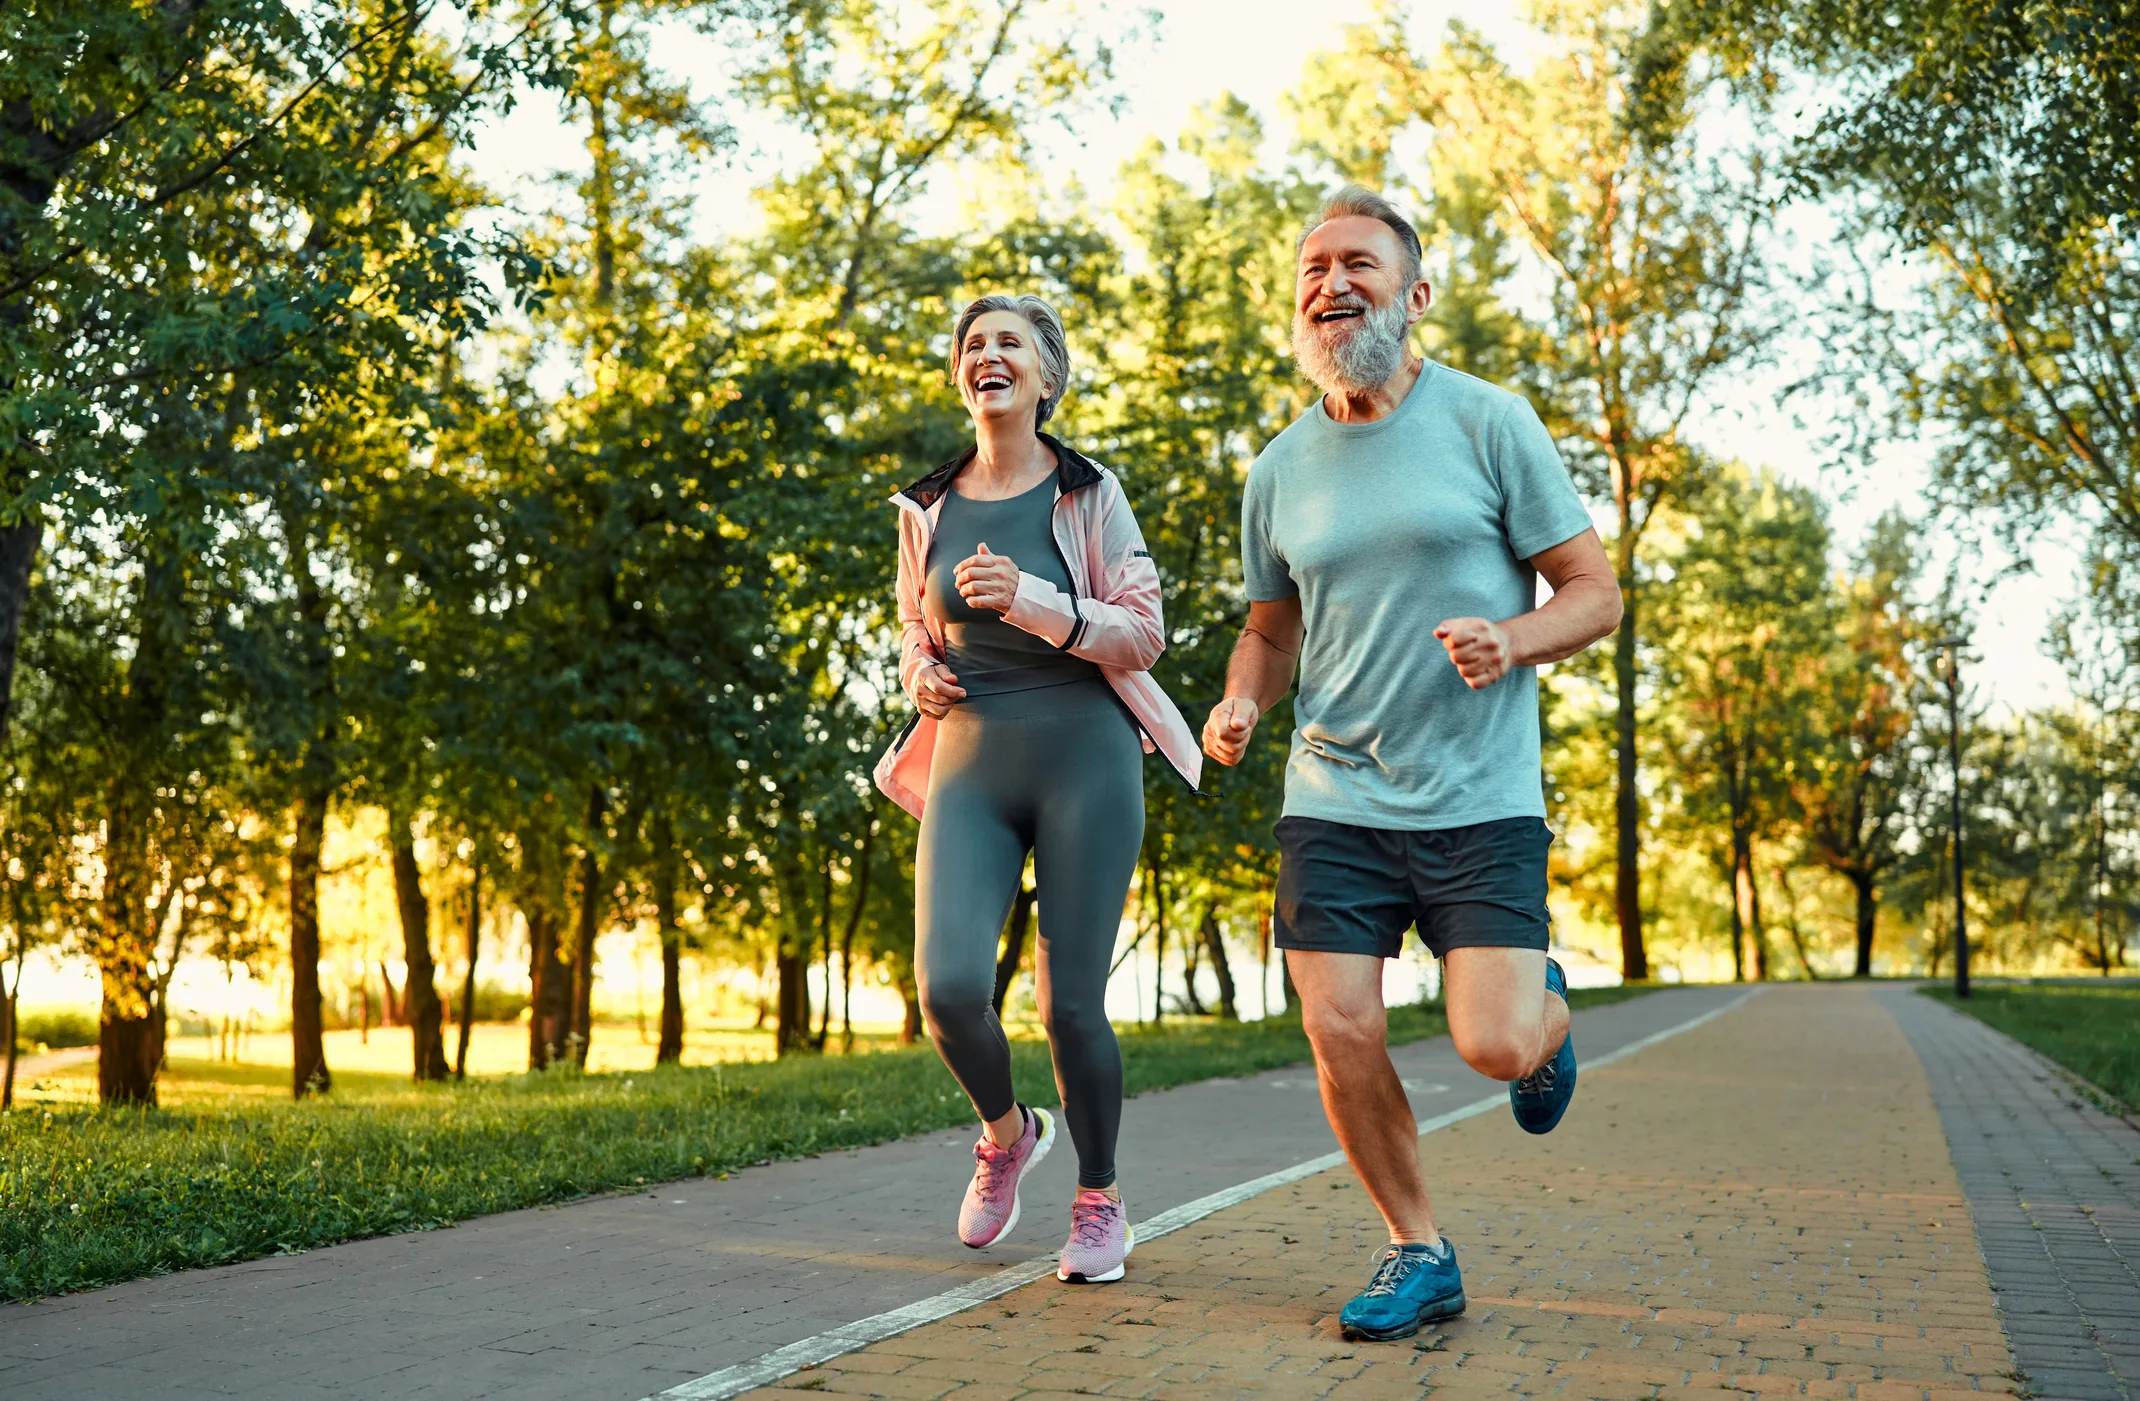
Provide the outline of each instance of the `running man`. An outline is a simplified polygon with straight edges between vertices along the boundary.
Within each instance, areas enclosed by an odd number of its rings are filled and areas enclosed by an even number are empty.
[[[1413,924],[1443,967],[1447,1014],[1455,1048],[1473,1068],[1510,1084],[1516,1120],[1530,1133],[1550,1132],[1567,1109],[1577,1082],[1563,972],[1548,956],[1547,847],[1535,666],[1574,655],[1617,628],[1622,602],[1610,562],[1549,436],[1524,397],[1413,356],[1407,334],[1431,304],[1416,230],[1388,200],[1351,186],[1328,200],[1299,242],[1293,344],[1301,369],[1325,394],[1263,451],[1248,474],[1241,545],[1250,612],[1202,744],[1219,763],[1238,764],[1257,722],[1300,675],[1283,808],[1274,931],[1298,990],[1328,1120],[1389,1228],[1371,1283],[1340,1315],[1347,1338],[1392,1340],[1464,1309],[1455,1251],[1438,1230],[1421,1169],[1415,1120],[1387,1050],[1381,972]],[[1536,606],[1535,579],[1542,574],[1555,592]]]

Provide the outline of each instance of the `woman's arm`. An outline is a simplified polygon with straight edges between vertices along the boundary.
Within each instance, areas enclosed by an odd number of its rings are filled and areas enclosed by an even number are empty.
[[[940,719],[950,706],[967,694],[956,683],[957,677],[946,667],[927,626],[922,605],[922,579],[925,563],[919,524],[901,508],[898,565],[895,593],[897,613],[902,629],[901,685],[911,702],[928,715]]]
[[[1161,582],[1120,484],[1110,473],[1095,489],[1101,492],[1097,524],[1104,577],[1093,581],[1093,595],[1074,598],[1042,579],[1021,571],[1005,612],[1006,621],[1043,638],[1074,655],[1097,664],[1125,670],[1149,670],[1166,648]]]

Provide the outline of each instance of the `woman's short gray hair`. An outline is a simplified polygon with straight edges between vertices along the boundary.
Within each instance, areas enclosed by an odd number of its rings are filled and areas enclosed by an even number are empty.
[[[963,342],[972,323],[989,312],[1006,311],[1019,315],[1033,328],[1034,340],[1046,383],[1037,411],[1036,428],[1046,424],[1068,388],[1070,360],[1063,323],[1050,303],[1035,295],[990,294],[975,299],[964,308],[957,319],[950,354],[950,371],[956,384]]]

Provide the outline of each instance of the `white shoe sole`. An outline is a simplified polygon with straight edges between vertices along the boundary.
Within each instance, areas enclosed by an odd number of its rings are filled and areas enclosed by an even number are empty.
[[[1059,1267],[1057,1275],[1060,1282],[1100,1283],[1117,1281],[1124,1277],[1126,1270],[1126,1258],[1134,1251],[1134,1233],[1132,1229],[1127,1236],[1124,1254],[1124,1263],[1116,1266],[1113,1270],[1095,1275],[1086,1275],[1073,1272],[1065,1272]]]
[[[1045,1109],[1029,1108],[1029,1112],[1038,1120],[1040,1130],[1034,1150],[1020,1171],[1018,1182],[1014,1187],[1012,1209],[1002,1228],[989,1240],[977,1243],[963,1241],[969,1248],[980,1249],[993,1244],[1007,1236],[1016,1226],[1020,1218],[1023,1176],[1042,1161],[1052,1146],[1055,1136],[1052,1116]]]

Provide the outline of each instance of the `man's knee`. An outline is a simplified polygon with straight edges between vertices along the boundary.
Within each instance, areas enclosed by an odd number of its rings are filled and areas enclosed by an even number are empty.
[[[1538,1026],[1534,1023],[1516,1024],[1502,1023],[1484,1027],[1452,1026],[1452,1040],[1461,1058],[1474,1069],[1491,1078],[1503,1081],[1516,1081],[1536,1068],[1540,1050]]]
[[[1347,1064],[1386,1050],[1386,1012],[1378,1000],[1320,996],[1304,998],[1302,1007],[1303,1027],[1319,1062],[1329,1065]]]

